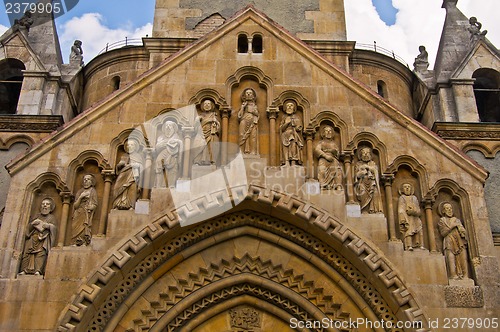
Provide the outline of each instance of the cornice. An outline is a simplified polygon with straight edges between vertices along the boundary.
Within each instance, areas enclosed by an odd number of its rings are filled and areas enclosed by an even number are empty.
[[[42,132],[49,133],[54,131],[58,128],[63,125],[64,121],[62,115],[0,115],[0,132]]]
[[[500,140],[500,123],[475,123],[435,122],[431,130],[444,139],[463,140]]]

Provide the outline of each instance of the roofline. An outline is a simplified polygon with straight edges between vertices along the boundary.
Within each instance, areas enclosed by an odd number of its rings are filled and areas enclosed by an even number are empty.
[[[192,44],[174,54],[157,66],[145,72],[135,80],[82,113],[57,131],[47,136],[43,141],[36,145],[24,155],[9,163],[6,167],[10,174],[14,175],[31,162],[41,157],[53,147],[74,135],[75,130],[79,131],[85,128],[87,124],[96,120],[130,98],[145,87],[150,85],[181,64],[196,53],[210,45],[241,24],[239,20],[252,19],[299,54],[308,58],[311,63],[327,73],[366,101],[436,149],[441,150],[443,154],[477,179],[484,182],[488,175],[484,170],[478,169],[468,156],[454,149],[451,144],[442,139],[426,127],[417,121],[405,115],[361,82],[355,79],[342,69],[329,62],[318,52],[308,46],[306,42],[299,39],[252,6],[248,6],[231,18],[217,29],[209,33]]]

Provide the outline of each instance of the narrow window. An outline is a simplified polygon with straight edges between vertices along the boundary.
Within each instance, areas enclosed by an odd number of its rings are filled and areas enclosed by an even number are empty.
[[[112,78],[112,83],[113,91],[115,91],[119,89],[120,87],[121,78],[118,76],[116,76]]]
[[[380,80],[378,81],[377,82],[377,93],[382,97],[387,98],[387,87],[384,81]]]
[[[0,114],[16,114],[23,80],[23,71],[25,68],[24,64],[20,61],[16,59],[9,58],[0,62]]]
[[[238,53],[248,53],[248,39],[246,35],[242,34],[241,33],[238,37]]]
[[[492,69],[486,69],[482,68],[475,71],[473,75],[475,82],[473,86],[477,109],[480,121],[483,122],[500,122],[500,73]]]
[[[262,53],[263,49],[263,43],[262,36],[260,35],[254,35],[252,41],[252,52],[255,53]]]

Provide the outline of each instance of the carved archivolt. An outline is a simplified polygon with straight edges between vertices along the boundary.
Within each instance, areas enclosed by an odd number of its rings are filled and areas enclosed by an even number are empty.
[[[463,145],[462,150],[466,153],[470,151],[477,151],[481,152],[484,156],[486,158],[488,158],[493,159],[500,150],[500,145],[498,145],[491,147],[485,144],[477,143],[470,143],[470,144]]]
[[[261,187],[251,186],[247,195],[247,206],[255,205],[260,210],[268,206],[278,213],[297,221],[303,220],[315,226],[311,230],[331,239],[328,245],[319,239],[290,224],[268,216],[255,217],[235,214],[203,223],[180,236],[168,242],[161,249],[146,255],[153,248],[152,243],[162,243],[169,234],[169,230],[179,225],[176,215],[172,212],[150,224],[120,247],[101,267],[97,272],[90,276],[66,311],[60,325],[59,331],[78,331],[88,328],[91,321],[101,324],[94,326],[94,330],[107,323],[107,319],[130,293],[134,289],[162,263],[184,249],[223,230],[246,224],[265,229],[300,245],[334,268],[363,298],[379,319],[394,320],[426,321],[422,311],[392,265],[381,254],[339,222],[336,218],[296,197],[275,192]],[[351,257],[359,257],[350,261],[337,253],[344,252]],[[192,214],[203,213],[206,211],[187,209]],[[393,315],[391,308],[397,307],[398,311]],[[94,314],[90,308],[101,308]],[[122,273],[127,270],[131,271],[126,277]],[[362,269],[363,273],[359,272],[358,267]],[[141,263],[133,263],[140,259]]]
[[[26,144],[31,148],[35,143],[34,139],[30,136],[21,134],[22,135],[15,135],[5,140],[5,141],[0,138],[0,150],[8,150],[12,147],[11,146],[17,143],[22,143]]]
[[[398,156],[393,162],[387,169],[385,173],[392,174],[396,174],[399,168],[404,165],[408,166],[412,172],[418,173],[418,178],[420,182],[420,187],[423,193],[429,189],[428,184],[428,179],[427,172],[424,166],[419,163],[416,159],[410,156],[404,155],[402,156]]]
[[[349,313],[344,313],[340,310],[341,304],[334,303],[332,296],[323,294],[323,289],[314,287],[314,281],[304,280],[303,275],[296,275],[293,270],[284,270],[281,265],[273,265],[270,261],[266,261],[246,255],[241,258],[234,257],[231,261],[222,260],[219,264],[212,264],[207,267],[199,269],[198,273],[188,275],[186,279],[179,279],[175,285],[170,285],[167,292],[158,295],[158,301],[149,304],[149,308],[141,310],[142,315],[134,320],[134,331],[150,330],[152,326],[158,322],[162,325],[167,325],[167,332],[183,326],[193,317],[212,306],[237,296],[248,295],[261,299],[273,304],[285,311],[291,316],[301,320],[321,319],[326,317],[336,320],[343,320],[349,317]],[[186,300],[187,296],[194,293],[205,285],[215,283],[220,280],[224,280],[216,290],[205,296],[201,297],[192,296]],[[315,311],[307,310],[307,301],[311,302],[317,308],[321,310],[321,314]],[[161,317],[175,306],[177,314],[166,318]],[[294,293],[303,295],[304,299],[298,301],[288,294]],[[189,302],[185,304],[181,302]]]

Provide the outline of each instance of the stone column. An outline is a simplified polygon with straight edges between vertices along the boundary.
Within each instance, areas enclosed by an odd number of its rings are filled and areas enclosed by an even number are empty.
[[[142,189],[141,198],[145,200],[149,199],[150,195],[151,189],[154,183],[154,179],[152,177],[154,173],[152,171],[152,164],[153,164],[152,160],[153,148],[145,148],[144,150],[146,155],[143,173]]]
[[[106,169],[101,172],[104,180],[104,186],[103,197],[100,216],[98,234],[98,236],[103,236],[106,231],[108,211],[111,191],[111,187],[115,176],[113,169]]]
[[[231,109],[230,109],[226,107],[220,110],[222,121],[222,125],[221,134],[222,138],[221,155],[221,165],[226,165],[227,163],[227,144],[226,144],[228,141],[229,119],[231,115]]]
[[[458,119],[458,121],[463,122],[478,122],[480,121],[474,94],[473,85],[476,79],[451,79],[453,95],[455,102]]]
[[[387,218],[389,229],[389,241],[398,241],[396,231],[393,202],[392,199],[392,184],[394,179],[394,175],[390,175],[386,175],[382,176],[382,180],[384,184],[385,188],[386,205],[387,211]]]
[[[354,199],[354,190],[353,185],[352,170],[351,168],[353,156],[352,153],[345,153],[341,155],[341,158],[344,163],[344,167],[346,182],[346,189],[348,201],[347,204],[352,204],[356,203]]]
[[[63,203],[62,208],[61,220],[60,227],[58,235],[57,247],[63,247],[64,245],[66,233],[67,226],[69,222],[69,216],[70,204],[73,198],[73,197],[69,191],[64,191],[60,193],[60,195]]]
[[[190,158],[191,142],[191,138],[195,131],[194,132],[194,127],[184,127],[183,126],[182,131],[184,135],[184,146],[183,161],[182,178],[185,179],[189,179],[190,167]]]
[[[278,164],[276,160],[276,120],[278,116],[280,110],[276,107],[269,107],[267,110],[267,115],[269,119],[269,124],[270,130],[269,128],[270,146],[270,165],[273,166],[277,166]]]
[[[306,140],[306,154],[307,158],[306,163],[306,175],[307,179],[313,179],[314,177],[314,170],[313,149],[313,141],[315,134],[315,130],[311,128],[307,128],[304,132],[304,133]]]
[[[429,248],[430,252],[437,252],[437,249],[435,239],[435,235],[433,223],[432,208],[434,202],[435,201],[429,198],[426,198],[422,201],[424,201],[425,213],[426,219],[425,223],[425,227],[427,231],[428,236]]]

